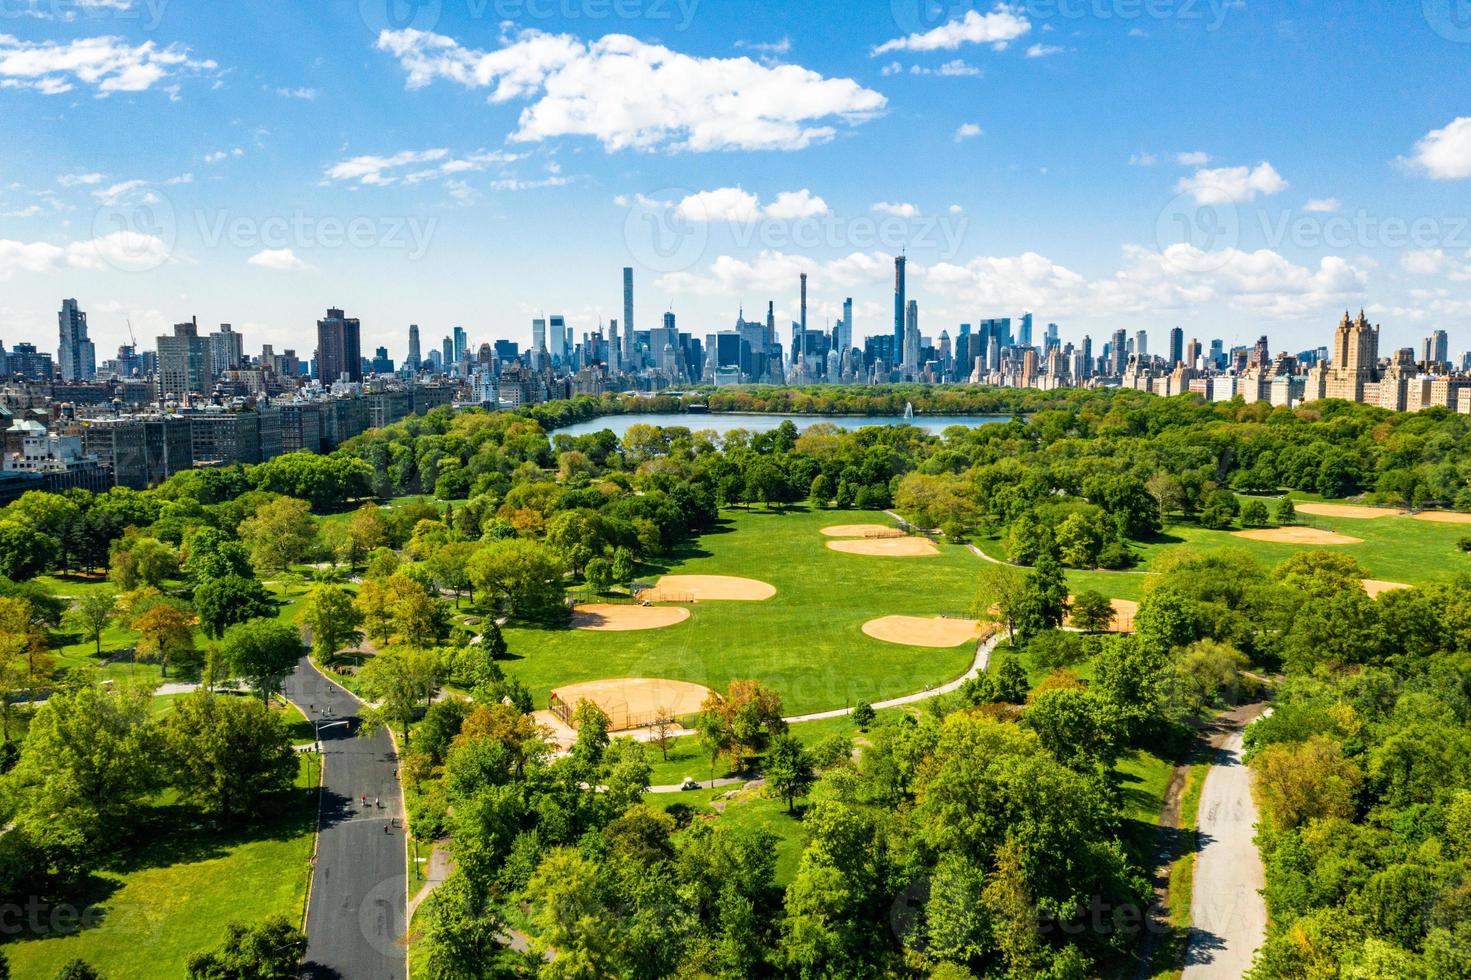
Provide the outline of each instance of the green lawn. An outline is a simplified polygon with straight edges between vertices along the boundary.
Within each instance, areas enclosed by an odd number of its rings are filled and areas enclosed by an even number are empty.
[[[299,923],[303,913],[315,822],[316,796],[303,761],[302,775],[288,815],[266,825],[239,831],[221,831],[193,824],[190,814],[165,805],[153,810],[148,826],[139,827],[139,842],[94,875],[81,901],[71,898],[85,927],[78,931],[17,939],[1,945],[15,977],[50,978],[74,957],[86,960],[109,980],[177,980],[189,955],[217,946],[224,936],[225,926],[233,920],[252,924],[277,914]]]
[[[1430,584],[1463,572],[1471,572],[1471,556],[1458,550],[1456,541],[1471,535],[1471,526],[1426,522],[1406,516],[1359,519],[1299,514],[1296,525],[1326,530],[1361,539],[1362,544],[1309,546],[1257,541],[1235,536],[1232,532],[1205,529],[1193,523],[1171,523],[1156,541],[1132,543],[1141,560],[1136,568],[1122,572],[1069,570],[1066,577],[1073,592],[1091,589],[1113,598],[1139,600],[1148,584],[1150,567],[1163,555],[1178,549],[1205,550],[1230,547],[1246,551],[1269,568],[1300,552],[1317,547],[1354,556],[1369,572],[1370,578],[1415,585]],[[988,555],[1004,559],[1004,548],[998,539],[975,541]]]
[[[723,797],[730,789],[700,789],[680,793],[650,794],[645,797],[645,803],[659,809],[667,809],[679,803],[694,809],[694,819],[726,827],[764,830],[777,835],[775,876],[778,884],[784,887],[794,878],[806,840],[801,821],[803,800],[797,801],[796,814],[788,814],[786,802],[767,797],[763,791],[738,792],[735,796],[719,800],[724,809],[718,811],[710,804],[718,797]]]
[[[843,523],[891,523],[881,514],[837,511],[776,513],[727,511],[722,527],[679,551],[666,571],[679,574],[717,574],[756,578],[776,586],[777,596],[762,602],[709,602],[692,605],[690,619],[667,629],[619,633],[516,627],[505,630],[512,657],[504,666],[530,687],[539,705],[557,685],[609,677],[660,677],[689,681],[722,690],[732,678],[758,678],[783,694],[786,713],[818,711],[907,694],[954,679],[966,670],[974,654],[970,644],[944,650],[888,644],[863,635],[860,628],[869,619],[892,614],[930,615],[970,609],[978,560],[961,546],[942,545],[939,556],[915,558],[873,557],[838,553],[827,549],[820,528]]]

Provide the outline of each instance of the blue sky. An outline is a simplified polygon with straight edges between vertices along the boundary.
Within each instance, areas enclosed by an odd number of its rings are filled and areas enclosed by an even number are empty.
[[[461,323],[475,339],[528,339],[533,315],[562,312],[579,334],[621,314],[621,266],[636,267],[639,327],[673,308],[682,328],[704,335],[775,302],[783,326],[796,314],[798,271],[811,275],[811,324],[825,324],[852,295],[858,336],[890,329],[893,252],[906,247],[924,334],[1029,310],[1072,340],[1121,328],[1247,342],[1266,332],[1277,350],[1325,344],[1342,309],[1365,307],[1385,328],[1385,346],[1411,345],[1432,328],[1448,329],[1454,352],[1471,342],[1471,21],[1452,0],[1332,3],[1207,0],[1038,0],[1025,4],[834,3],[764,4],[687,0],[350,0],[320,3],[134,0],[0,0],[0,338],[55,348],[55,311],[64,295],[80,299],[101,352],[110,355],[131,320],[141,339],[189,316],[247,331],[247,344],[311,351],[314,320],[331,304],[363,319],[365,348],[384,344],[401,357],[407,324],[419,323],[427,345]]]

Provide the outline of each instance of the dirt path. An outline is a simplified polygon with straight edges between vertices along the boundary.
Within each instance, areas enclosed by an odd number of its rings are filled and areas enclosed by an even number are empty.
[[[1267,706],[1258,704],[1236,709],[1218,719],[1210,736],[1212,764],[1206,775],[1198,810],[1197,832],[1200,848],[1196,857],[1191,908],[1192,925],[1186,947],[1183,980],[1212,980],[1244,977],[1266,935],[1267,912],[1262,890],[1265,886],[1264,869],[1254,838],[1258,812],[1251,793],[1250,772],[1242,761],[1242,733],[1247,724],[1264,714]]]

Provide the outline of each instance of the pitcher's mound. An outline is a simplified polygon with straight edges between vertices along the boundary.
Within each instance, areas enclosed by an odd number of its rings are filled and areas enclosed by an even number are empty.
[[[650,726],[662,712],[677,718],[697,713],[711,692],[708,688],[692,683],[656,678],[621,678],[592,681],[562,686],[551,692],[551,710],[560,714],[565,711],[570,715],[581,701],[586,700],[598,705],[610,718],[610,729],[616,731]]]
[[[886,642],[911,646],[939,648],[949,648],[973,642],[979,638],[983,629],[977,621],[968,619],[952,619],[895,615],[869,621],[862,626],[862,632],[871,637]]]
[[[1383,517],[1404,515],[1404,510],[1393,508],[1314,503],[1299,503],[1294,505],[1297,512],[1317,516],[1357,519],[1374,519]]]
[[[1267,542],[1300,545],[1350,545],[1363,543],[1362,539],[1330,531],[1304,527],[1289,526],[1276,528],[1248,530],[1233,532],[1233,536],[1245,539]]]
[[[885,538],[838,540],[826,542],[827,548],[840,552],[859,555],[897,557],[917,557],[938,555],[939,551],[931,541],[925,538],[903,536]]]
[[[649,601],[697,602],[702,601],[758,601],[772,598],[776,593],[775,587],[762,581],[746,578],[712,575],[669,575],[660,578],[654,588],[640,593],[640,598]]]
[[[1471,514],[1445,511],[1426,511],[1412,516],[1417,520],[1435,523],[1458,524],[1471,524]]]
[[[675,625],[689,618],[689,610],[681,607],[635,605],[631,604],[586,604],[577,606],[573,611],[572,622],[574,627],[581,630],[615,632],[657,629]]]
[[[903,531],[893,526],[877,524],[852,524],[826,527],[821,530],[821,534],[828,537],[841,538],[896,538],[905,536]]]
[[[1361,581],[1364,589],[1371,598],[1375,598],[1387,592],[1411,588],[1409,584],[1381,580],[1365,579]]]
[[[1104,632],[1117,633],[1132,633],[1134,628],[1133,621],[1138,609],[1138,603],[1131,600],[1115,598],[1110,600],[1114,613],[1113,618]],[[1072,626],[1070,613],[1064,617],[1064,625]],[[1069,603],[1073,600],[1076,596],[1069,596]]]

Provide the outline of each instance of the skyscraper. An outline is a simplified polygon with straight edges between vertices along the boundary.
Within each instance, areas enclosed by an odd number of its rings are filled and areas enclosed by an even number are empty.
[[[807,328],[807,273],[803,272],[800,276],[800,309],[799,330],[793,344],[793,356],[805,355],[807,348],[806,338]]]
[[[853,297],[848,297],[844,300],[842,321],[839,326],[836,346],[841,356],[846,356],[852,348],[853,344]]]
[[[440,369],[447,374],[455,361],[453,343],[451,339],[447,337],[442,340],[442,357]]]
[[[893,325],[893,348],[896,359],[902,357],[905,346],[905,321],[907,312],[906,301],[906,272],[907,256],[901,253],[895,260],[894,318]]]
[[[204,393],[209,380],[207,365],[208,358],[206,340],[198,336],[197,320],[175,324],[172,336],[157,337],[158,371],[158,391],[161,399],[182,399],[193,393]]]
[[[239,370],[243,365],[244,360],[242,335],[232,329],[231,324],[221,323],[217,332],[208,335],[209,372],[212,377],[218,376],[220,372],[230,370]]]
[[[626,266],[623,270],[623,324],[625,335],[623,350],[623,365],[625,370],[633,370],[635,357],[634,288],[634,269]]]
[[[1429,368],[1438,367],[1447,365],[1448,359],[1448,336],[1445,330],[1435,330],[1425,338],[1422,344],[1421,361]]]
[[[362,378],[361,337],[359,320],[346,318],[341,309],[329,309],[325,318],[317,322],[318,334],[317,359],[319,378],[326,384],[330,384],[345,376],[350,382],[360,382]],[[464,336],[461,328],[455,327],[457,342]]]
[[[1019,346],[1026,347],[1032,346],[1033,338],[1033,315],[1029,312],[1023,315],[1020,320],[1018,342]]]
[[[409,325],[407,359],[404,365],[409,371],[416,372],[420,368],[422,361],[420,344],[419,327],[415,324]]]
[[[1111,359],[1111,373],[1115,376],[1122,376],[1126,367],[1127,357],[1126,335],[1124,329],[1116,329],[1113,335],[1110,351]]]
[[[1148,355],[1147,331],[1141,329],[1137,331],[1135,341],[1135,352],[1141,360],[1145,359]]]
[[[1171,368],[1180,364],[1184,361],[1184,339],[1183,330],[1177,326],[1171,330],[1170,339],[1169,361]]]
[[[463,360],[468,349],[467,334],[463,327],[459,326],[453,327],[452,361],[457,363]]]
[[[532,342],[531,347],[532,351],[542,351],[546,350],[546,336],[547,324],[545,318],[535,318],[532,322]]]
[[[905,374],[911,377],[917,376],[920,369],[920,351],[919,310],[917,301],[909,301],[906,310],[906,319],[903,352]]]
[[[95,347],[88,337],[86,312],[80,311],[76,299],[64,299],[58,316],[59,328],[59,347],[58,354],[62,381],[91,381],[96,372]]]

